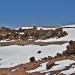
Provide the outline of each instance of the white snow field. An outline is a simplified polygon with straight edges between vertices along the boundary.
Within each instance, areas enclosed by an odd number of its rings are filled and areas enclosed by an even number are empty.
[[[30,45],[20,46],[14,45],[2,47],[0,47],[0,59],[3,59],[1,60],[0,61],[0,68],[7,68],[15,66],[20,64],[29,62],[29,58],[33,56],[34,56],[36,60],[46,57],[50,56],[54,57],[57,53],[61,53],[66,50],[66,45],[67,47],[68,43],[61,45],[50,45],[44,46],[34,45]],[[39,54],[37,52],[39,51],[43,51]]]
[[[47,73],[48,75],[50,75],[50,71],[54,71],[54,70],[61,70],[64,69],[66,66],[70,66],[71,64],[75,63],[75,61],[67,59],[67,60],[56,61],[55,64],[58,64],[58,65],[53,66],[51,69],[48,70],[46,69],[46,64],[47,64],[47,62],[46,63],[42,63],[41,66],[33,70],[25,71],[29,73],[33,73],[33,72]],[[75,65],[74,68],[71,68],[72,69],[66,70],[61,72],[62,73],[67,75],[69,75],[73,73],[75,73]],[[49,73],[49,74],[48,73]]]

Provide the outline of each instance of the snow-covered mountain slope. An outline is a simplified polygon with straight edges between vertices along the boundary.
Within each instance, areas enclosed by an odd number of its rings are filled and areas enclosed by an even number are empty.
[[[0,59],[3,59],[1,60],[0,61],[0,68],[3,68],[12,67],[20,64],[29,62],[29,58],[34,56],[36,60],[46,57],[50,56],[54,57],[57,53],[61,53],[66,50],[66,47],[68,43],[61,45],[51,45],[43,46],[33,45],[19,46],[15,45],[3,47],[0,47]],[[41,51],[41,53],[39,54],[36,52]]]
[[[0,60],[1,58],[0,63],[0,68],[3,68],[12,67],[20,64],[29,62],[29,58],[34,56],[36,60],[46,57],[50,56],[54,57],[57,53],[62,53],[65,49],[66,51],[66,46],[69,44],[67,43],[60,45],[48,45],[44,46],[32,45],[19,46],[15,45],[10,46],[0,47]],[[69,34],[67,36],[60,38],[56,39],[58,38],[52,38],[45,40],[39,40],[41,39],[37,40],[36,41],[36,42],[40,41],[41,42],[46,42],[61,41],[66,41],[75,40],[75,28],[64,28],[64,32],[65,31]],[[36,52],[41,51],[41,53],[39,54]],[[48,28],[48,29],[50,29],[52,28]],[[46,29],[47,29],[47,28],[43,28]]]

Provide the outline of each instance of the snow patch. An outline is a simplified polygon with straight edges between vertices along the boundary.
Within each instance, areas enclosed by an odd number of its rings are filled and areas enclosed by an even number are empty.
[[[52,56],[52,57],[56,56],[57,53],[61,53],[66,50],[66,45],[67,47],[68,43],[61,45],[49,45],[45,46],[33,45],[28,45],[22,46],[12,45],[10,46],[0,47],[0,58],[3,60],[0,60],[0,68],[6,68],[13,67],[17,65],[29,62],[30,57],[33,57],[34,56],[36,60],[38,60],[45,57]],[[36,52],[41,51],[41,53],[39,54]]]
[[[56,61],[55,64],[58,64],[52,67],[52,68],[48,70],[46,68],[46,64],[49,62],[43,63],[45,64],[42,63],[40,67],[36,68],[37,69],[26,71],[29,73],[38,72],[43,73],[49,73],[51,71],[57,70],[61,70],[65,68],[65,67],[71,65],[69,64],[75,63],[75,61],[67,59],[67,60]],[[68,72],[62,71],[63,73],[67,73]],[[71,71],[74,72],[75,72],[75,70]],[[49,74],[47,74],[47,75],[48,75]]]
[[[71,68],[68,70],[67,70],[60,72],[66,75],[72,75],[70,74],[75,73],[75,68]]]
[[[26,72],[30,73],[43,71],[44,70],[46,69],[46,64],[49,62],[46,62],[39,65],[41,66],[33,70],[27,71]]]

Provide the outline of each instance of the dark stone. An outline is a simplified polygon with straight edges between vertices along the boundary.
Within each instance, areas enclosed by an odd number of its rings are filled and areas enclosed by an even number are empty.
[[[42,52],[40,51],[37,52],[38,54]]]
[[[34,62],[35,61],[35,57],[30,57],[30,62]]]
[[[0,60],[2,60],[1,58]]]
[[[26,67],[23,68],[26,69]]]

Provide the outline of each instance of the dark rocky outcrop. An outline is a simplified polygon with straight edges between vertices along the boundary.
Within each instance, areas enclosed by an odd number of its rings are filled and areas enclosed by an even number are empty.
[[[38,29],[35,25],[34,27],[29,29],[25,29],[19,28],[18,30],[14,29],[7,28],[5,27],[1,27],[0,30],[0,41],[3,40],[9,41],[7,42],[0,42],[0,46],[16,45],[22,45],[22,46],[30,44],[41,45],[41,46],[45,45],[54,44],[61,44],[66,43],[62,41],[60,42],[43,42],[45,43],[41,42],[36,42],[34,41],[40,39],[44,40],[50,38],[55,38],[56,36],[57,39],[61,37],[63,37],[67,35],[67,32],[63,31],[63,28],[56,28],[55,30],[53,29],[48,29],[50,30],[46,29],[46,30],[42,28]],[[42,52],[39,52],[41,51],[37,52],[38,54]]]
[[[68,49],[62,53],[64,54],[66,54],[70,55],[75,54],[75,41],[71,41],[73,40],[69,41],[69,46],[68,44],[66,48]]]
[[[6,39],[17,39],[15,40],[22,39],[23,40],[28,39],[26,40],[31,39],[35,39],[33,40],[40,39],[46,39],[54,37],[59,37],[57,38],[63,37],[68,34],[66,33],[68,32],[63,31],[63,28],[58,28],[54,30],[53,29],[47,30],[40,29],[39,31],[35,25],[33,28],[29,29],[25,29],[19,28],[18,30],[12,29],[7,28],[3,27],[0,29],[0,41],[1,39],[1,38]],[[25,34],[20,34],[20,33],[24,33]],[[10,34],[9,35],[9,33],[10,33]]]

